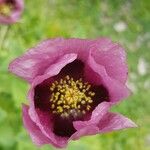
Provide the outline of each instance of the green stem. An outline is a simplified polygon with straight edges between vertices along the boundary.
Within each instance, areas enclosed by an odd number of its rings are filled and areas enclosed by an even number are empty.
[[[10,25],[7,25],[5,28],[1,27],[0,32],[0,51],[4,48],[6,39],[10,30],[11,25],[10,27]]]

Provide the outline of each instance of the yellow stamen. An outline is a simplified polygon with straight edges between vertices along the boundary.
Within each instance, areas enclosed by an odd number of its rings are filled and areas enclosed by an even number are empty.
[[[93,103],[92,97],[96,96],[94,95],[96,94],[92,91],[90,91],[91,85],[88,83],[84,83],[82,79],[80,77],[80,79],[75,81],[73,78],[67,75],[64,79],[60,79],[59,81],[55,81],[55,82],[51,84],[50,88],[51,94],[50,100],[51,104],[52,113],[57,114],[58,114],[62,117],[68,117],[70,116],[77,117],[77,116],[82,114],[83,115],[87,113],[87,111],[90,111],[91,109],[91,103]]]
[[[3,3],[1,4],[0,5],[0,14],[7,16],[9,16],[11,14],[12,10],[12,5],[4,3]]]

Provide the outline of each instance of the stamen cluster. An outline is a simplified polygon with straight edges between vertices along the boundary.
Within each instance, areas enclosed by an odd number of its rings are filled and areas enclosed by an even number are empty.
[[[95,95],[95,93],[90,90],[91,86],[88,82],[84,83],[81,77],[80,79],[75,81],[73,78],[67,75],[64,79],[60,79],[59,81],[55,81],[55,82],[51,84],[50,88],[51,94],[50,100],[51,104],[51,109],[53,114],[58,114],[62,117],[66,117],[64,118],[71,117],[77,117],[82,115],[91,110],[91,105],[93,102],[92,97],[96,96]]]
[[[9,16],[12,10],[12,8],[11,4],[2,4],[4,3],[0,4],[0,14],[7,16]]]

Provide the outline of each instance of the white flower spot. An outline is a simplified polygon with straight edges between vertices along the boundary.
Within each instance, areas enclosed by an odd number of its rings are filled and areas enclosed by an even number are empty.
[[[148,64],[144,58],[140,58],[138,62],[138,66],[137,67],[139,75],[143,76],[147,74],[148,68]]]
[[[125,22],[121,21],[117,23],[113,26],[116,31],[118,32],[122,32],[126,30],[127,26],[127,24]]]

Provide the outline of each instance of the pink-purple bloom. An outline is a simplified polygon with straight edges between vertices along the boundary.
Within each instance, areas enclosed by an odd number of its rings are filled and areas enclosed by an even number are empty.
[[[15,23],[19,20],[22,13],[24,7],[24,3],[23,0],[0,0],[0,23],[3,24],[11,24]]]
[[[49,39],[42,42],[35,47],[30,49],[22,56],[14,60],[9,66],[9,70],[15,74],[23,78],[31,84],[31,87],[28,95],[29,105],[23,105],[23,122],[33,141],[36,145],[40,146],[44,144],[51,144],[58,148],[65,148],[70,140],[76,140],[83,136],[103,133],[126,128],[136,127],[136,124],[129,119],[119,114],[115,113],[109,112],[110,107],[125,98],[129,96],[130,93],[126,85],[128,70],[126,62],[126,54],[124,49],[118,44],[113,42],[107,38],[102,38],[94,40],[86,39],[69,39],[58,38],[54,39]]]

